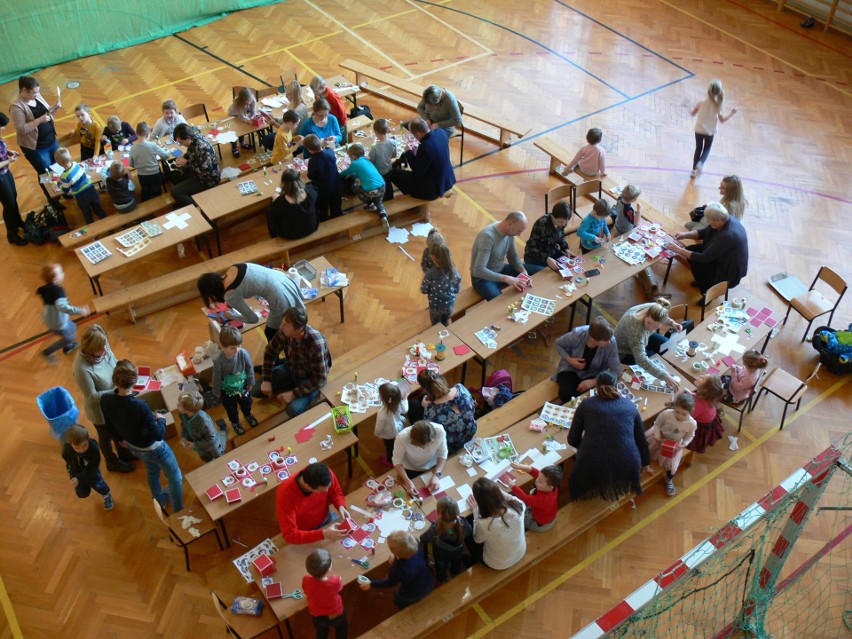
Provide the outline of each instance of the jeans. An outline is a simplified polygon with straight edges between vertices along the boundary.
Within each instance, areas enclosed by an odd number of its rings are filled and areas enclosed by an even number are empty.
[[[93,223],[93,212],[101,219],[105,218],[106,214],[101,206],[98,193],[94,186],[90,186],[79,193],[75,196],[77,203],[83,214],[84,220],[88,223]]]
[[[141,192],[140,198],[141,202],[144,202],[160,195],[162,191],[162,175],[158,173],[154,175],[138,175]]]
[[[3,218],[6,228],[7,239],[17,236],[18,229],[23,228],[23,223],[21,219],[20,212],[17,202],[17,192],[15,182],[11,170],[8,170],[0,176],[0,203],[3,209]]]
[[[110,488],[106,483],[100,471],[98,469],[96,478],[82,478],[78,479],[78,484],[75,488],[75,492],[78,497],[82,499],[88,497],[91,493],[92,490],[100,494],[105,496],[110,493]]]
[[[645,354],[650,357],[651,355],[658,354],[662,345],[668,341],[668,338],[658,333],[654,332],[649,337],[645,350]],[[635,359],[631,354],[625,355],[620,353],[620,360],[622,364],[631,365],[637,364]]]
[[[565,370],[558,373],[556,379],[559,390],[559,400],[563,403],[579,395],[578,386],[584,380],[580,378],[578,373],[572,370]]]
[[[64,349],[69,347],[75,343],[76,331],[76,326],[75,322],[68,320],[64,326],[57,330],[51,330],[52,333],[60,336],[60,339],[56,341],[43,350],[43,354],[48,357],[60,349]]]
[[[22,148],[24,156],[36,171],[39,176],[43,175],[47,171],[49,166],[55,163],[55,159],[54,154],[58,147],[58,141],[55,141],[51,146],[34,149]],[[44,184],[39,181],[39,185],[48,200],[52,200],[52,196],[48,191]]]
[[[152,450],[142,450],[131,446],[131,451],[146,465],[148,483],[152,495],[164,509],[170,500],[173,514],[183,510],[182,475],[174,453],[165,441],[161,441],[160,446]],[[160,473],[161,469],[169,483],[167,496],[160,483]]]
[[[335,628],[335,635],[336,639],[347,639],[348,635],[348,623],[345,611],[341,615],[333,619],[327,616],[312,617],[317,639],[327,639],[331,628]]]
[[[546,265],[532,264],[524,262],[525,269],[530,276],[546,268]]]
[[[211,187],[205,186],[197,177],[193,176],[180,182],[172,187],[171,194],[175,201],[175,207],[179,208],[193,204],[192,195],[206,190]]]
[[[283,392],[292,390],[298,386],[306,383],[310,381],[308,378],[298,379],[293,376],[290,370],[289,364],[286,360],[272,369],[272,391],[273,395],[277,395]],[[301,397],[297,397],[287,405],[286,412],[291,418],[306,411],[312,402],[320,393],[318,388]],[[260,391],[261,380],[257,379],[250,395],[256,397],[264,397]]]
[[[712,146],[714,136],[701,134],[696,132],[695,135],[696,146],[693,161],[693,169],[696,169],[699,163],[703,165],[706,161],[709,155],[710,150]]]
[[[268,151],[273,150],[274,144],[274,140],[276,135],[275,131],[274,131],[263,136],[261,142],[264,148]]]
[[[502,290],[506,285],[500,282],[482,279],[473,277],[472,282],[473,288],[485,299],[489,301],[500,295]],[[505,263],[500,273],[504,275],[508,275],[515,277],[520,274],[511,266]]]
[[[223,407],[225,408],[228,418],[232,424],[239,424],[239,419],[238,406],[242,411],[243,415],[247,418],[251,416],[252,400],[251,396],[247,393],[243,393],[238,395],[228,395],[223,393],[221,397]]]

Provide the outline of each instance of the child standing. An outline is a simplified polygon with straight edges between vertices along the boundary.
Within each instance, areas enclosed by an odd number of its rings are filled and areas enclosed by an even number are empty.
[[[421,259],[421,269],[424,274],[436,265],[435,264],[431,256],[432,246],[446,243],[438,228],[433,226],[428,233],[426,240],[426,244]]]
[[[375,210],[378,214],[386,231],[390,231],[386,212],[383,203],[383,198],[385,190],[385,182],[376,167],[365,156],[365,148],[359,143],[355,143],[348,146],[347,153],[350,159],[350,166],[340,173],[352,192],[358,197],[360,201],[366,204],[365,210]]]
[[[89,437],[88,429],[79,424],[73,424],[66,433],[66,442],[63,446],[62,457],[65,461],[71,484],[79,498],[83,499],[89,496],[93,490],[103,496],[104,510],[109,511],[114,508],[114,501],[109,489],[99,469],[101,457],[97,441]]]
[[[272,146],[272,151],[271,164],[274,166],[280,163],[290,162],[292,158],[294,149],[302,140],[301,136],[293,137],[293,132],[296,128],[299,122],[299,115],[291,109],[284,112],[282,119],[282,123],[277,127]]]
[[[75,114],[78,120],[75,130],[71,135],[71,140],[79,142],[81,153],[81,161],[93,158],[96,154],[97,148],[103,153],[102,138],[104,129],[103,124],[94,120],[91,115],[91,111],[89,106],[85,104],[80,104],[75,109]]]
[[[140,200],[144,202],[161,194],[162,186],[162,176],[160,168],[160,160],[171,155],[170,151],[150,141],[151,127],[147,122],[142,121],[137,124],[136,131],[139,141],[130,148],[130,163],[132,167],[136,168],[141,190]]]
[[[373,125],[373,129],[375,137],[375,142],[369,153],[369,158],[385,181],[385,190],[383,201],[387,201],[393,199],[393,186],[390,178],[390,174],[392,169],[392,163],[397,154],[397,148],[395,142],[388,139],[389,127],[388,119],[380,118],[374,121]]]
[[[641,206],[636,201],[641,193],[641,188],[632,184],[628,184],[623,188],[622,192],[612,210],[611,216],[614,222],[614,232],[621,235],[629,233],[641,223]]]
[[[536,532],[542,532],[550,529],[554,525],[558,512],[558,491],[563,479],[563,472],[558,466],[550,465],[539,470],[531,466],[512,462],[511,467],[529,474],[534,480],[534,485],[529,494],[525,493],[516,483],[512,483],[511,490],[512,494],[523,502],[527,507],[524,513],[524,529]]]
[[[113,161],[110,165],[109,170],[109,174],[106,180],[107,191],[112,202],[116,209],[120,213],[127,213],[136,208],[136,201],[133,193],[135,186],[128,173],[122,161]]]
[[[397,606],[402,609],[426,597],[434,588],[435,577],[427,565],[424,554],[420,549],[417,538],[408,531],[397,530],[390,533],[387,537],[387,545],[392,556],[388,559],[391,565],[387,578],[379,580],[371,580],[366,583],[359,582],[359,587],[363,590],[368,590],[372,588],[386,588],[401,584],[392,597]]]
[[[436,575],[439,582],[445,582],[464,570],[463,556],[466,540],[471,537],[472,532],[469,522],[460,516],[457,504],[452,498],[445,496],[438,500],[436,507],[437,514],[436,519],[428,530],[421,535],[420,540],[427,556],[431,555],[434,561]]]
[[[181,444],[185,447],[192,446],[204,463],[224,455],[227,438],[224,428],[224,421],[220,419],[221,427],[217,427],[210,416],[203,410],[204,400],[200,393],[196,391],[189,393],[181,393],[178,398],[178,411],[180,415],[181,427]]]
[[[337,168],[336,159],[333,149],[323,148],[320,140],[314,133],[304,136],[303,143],[309,155],[307,173],[308,178],[316,188],[318,195],[316,207],[316,215],[321,222],[342,215],[341,204],[341,179]]]
[[[335,639],[347,639],[348,631],[348,622],[340,593],[343,586],[341,577],[329,574],[332,562],[331,556],[325,548],[319,548],[312,551],[306,558],[305,567],[308,574],[302,577],[302,590],[307,598],[309,610],[316,632],[316,639],[326,639],[329,635],[330,628],[335,628]]]
[[[707,448],[723,437],[724,429],[718,411],[718,402],[723,398],[724,390],[721,378],[716,375],[701,375],[695,381],[695,406],[692,412],[692,416],[696,422],[696,432],[694,437],[687,447],[697,453],[704,453]]]
[[[172,135],[175,127],[179,124],[186,123],[185,119],[178,111],[176,103],[170,99],[163,102],[162,107],[162,117],[156,121],[151,134],[156,139],[163,137]],[[137,135],[138,133],[138,125],[137,127]]]
[[[228,109],[228,116],[237,118],[245,122],[255,119],[260,116],[257,106],[256,96],[254,91],[247,87],[243,87],[237,94],[233,102]],[[248,149],[252,148],[251,144],[246,141],[247,136],[240,137],[240,146],[244,149]],[[234,157],[240,157],[240,152],[237,146],[237,142],[231,142],[232,153]]]
[[[743,402],[751,396],[763,369],[767,367],[768,361],[759,351],[752,349],[745,352],[742,359],[742,365],[735,364],[730,370],[730,374],[723,374],[721,378],[725,391],[723,401],[733,404]]]
[[[602,177],[606,175],[606,157],[605,150],[599,144],[602,139],[602,131],[598,128],[591,128],[587,133],[586,137],[587,145],[580,148],[569,164],[569,170],[575,170],[585,176],[592,177]]]
[[[119,152],[119,146],[124,146],[132,144],[137,139],[137,135],[129,123],[122,121],[117,115],[113,115],[108,118],[107,123],[102,140],[104,144],[110,144],[112,148],[113,152]]]
[[[238,406],[252,428],[259,423],[251,413],[252,399],[249,392],[255,381],[252,359],[248,352],[241,347],[242,335],[239,330],[232,326],[225,326],[221,328],[219,340],[223,350],[214,358],[212,387],[215,394],[220,396],[229,419],[236,434],[241,435],[246,433],[239,420]]]
[[[380,457],[380,463],[389,468],[394,467],[392,463],[395,439],[398,434],[408,424],[405,416],[408,412],[408,402],[407,397],[403,397],[399,386],[392,382],[385,382],[379,388],[379,394],[381,405],[377,412],[375,430],[375,436],[383,439],[386,451],[384,455]]]
[[[645,434],[648,444],[651,460],[656,461],[666,472],[665,484],[667,496],[674,496],[676,491],[673,481],[673,477],[679,466],[682,456],[683,449],[687,448],[695,436],[697,424],[691,414],[695,408],[695,398],[690,391],[681,391],[674,397],[671,408],[665,410],[658,415],[652,428],[648,429]],[[664,453],[662,444],[668,440],[674,442],[674,450]]]
[[[698,103],[690,112],[693,117],[697,116],[695,127],[695,137],[696,145],[693,160],[693,166],[691,174],[693,178],[700,174],[709,154],[717,128],[718,121],[724,123],[738,111],[733,107],[726,117],[721,114],[724,98],[724,91],[720,80],[714,79],[709,82],[706,99]]]
[[[607,220],[609,216],[609,208],[607,202],[600,198],[594,205],[592,210],[583,220],[578,228],[577,234],[580,239],[581,247],[581,252],[585,254],[599,247],[610,239],[610,231],[607,225]]]
[[[73,162],[69,150],[64,147],[59,147],[55,153],[56,162],[65,170],[60,176],[59,183],[60,188],[64,194],[74,196],[86,223],[93,223],[93,212],[101,219],[105,218],[106,214],[100,203],[99,196],[85,168],[78,163]]]
[[[455,267],[449,247],[445,244],[437,244],[432,247],[431,256],[435,265],[424,275],[421,285],[421,293],[428,295],[430,317],[433,326],[440,322],[445,326],[449,326],[457,294],[460,292],[461,277]]]
[[[42,355],[51,363],[55,362],[54,353],[61,348],[64,354],[69,354],[78,347],[78,343],[75,339],[76,335],[76,326],[68,315],[79,314],[85,317],[89,315],[89,306],[76,307],[69,304],[64,290],[61,285],[64,280],[64,272],[60,264],[53,263],[42,267],[41,275],[45,284],[37,289],[37,293],[42,299],[44,306],[42,318],[48,329],[62,338],[43,350]]]

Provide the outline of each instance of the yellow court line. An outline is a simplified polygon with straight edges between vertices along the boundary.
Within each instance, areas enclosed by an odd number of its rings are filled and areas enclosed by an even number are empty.
[[[499,221],[477,202],[456,185],[454,188],[455,192],[481,212],[485,217],[493,222]]]
[[[429,12],[424,8],[413,3],[412,0],[407,0],[408,4],[412,5],[417,10],[423,13],[452,31],[484,50],[489,54],[493,53],[492,50],[465,33],[464,33],[452,25]]]
[[[496,618],[492,623],[468,636],[468,639],[478,639],[501,625],[549,593],[616,548],[668,512],[677,505],[770,439],[782,431],[777,428],[772,428],[768,432],[733,455],[698,481],[685,489],[676,497],[665,502],[662,506],[557,578],[542,587],[534,594],[519,602]],[[850,382],[852,379],[846,378],[837,382],[794,414],[786,423],[787,425],[804,415],[816,405]]]
[[[484,623],[489,624],[493,623],[492,619],[482,607],[478,602],[472,606],[473,610],[477,613]]]
[[[290,45],[256,55],[246,58],[234,61],[235,66],[242,66],[249,62],[275,55],[282,53],[288,53],[290,49],[305,45],[310,43],[339,35],[342,31],[335,31],[308,40],[297,44]]]
[[[287,49],[286,54],[292,58],[300,65],[306,69],[311,75],[317,75],[312,68],[293,53]]]
[[[369,466],[365,460],[359,455],[355,457],[355,458],[362,469],[367,475],[368,477],[372,477],[374,474],[373,470]]]
[[[304,2],[329,20],[333,22],[343,30],[379,55],[387,59],[394,66],[410,77],[411,73],[403,66],[398,64],[392,57],[375,46],[349,28],[338,20],[309,0],[303,0]]]
[[[802,73],[811,78],[819,77],[798,66],[746,40],[720,28],[715,24],[686,11],[678,6],[672,4],[664,0],[658,0],[660,3],[678,11],[691,18],[706,25],[731,38],[746,45],[751,48]],[[825,80],[823,83],[847,96],[852,97],[851,93]]]
[[[18,622],[4,583],[3,582],[2,577],[0,577],[0,602],[4,611],[5,612],[11,634],[14,639],[23,639],[23,635]]]

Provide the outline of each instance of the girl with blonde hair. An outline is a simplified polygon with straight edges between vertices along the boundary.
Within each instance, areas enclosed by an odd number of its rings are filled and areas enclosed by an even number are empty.
[[[721,114],[725,95],[720,79],[712,79],[708,86],[706,99],[698,103],[689,113],[696,118],[695,133],[696,148],[694,154],[691,177],[695,177],[700,174],[709,154],[717,128],[718,122],[726,122],[738,111],[735,107],[726,115]]]

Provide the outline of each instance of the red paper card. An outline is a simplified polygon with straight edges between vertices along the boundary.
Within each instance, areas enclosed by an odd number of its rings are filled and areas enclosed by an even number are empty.
[[[352,531],[349,536],[359,543],[364,539],[370,535],[364,530],[359,528],[359,529]]]
[[[225,496],[227,503],[232,504],[241,501],[242,498],[240,490],[237,486],[225,492]]]
[[[418,488],[417,493],[420,497],[425,498],[426,498],[432,495],[431,490],[427,487],[420,487],[422,488]]]
[[[752,307],[749,307],[746,312],[751,317],[752,317],[758,314],[758,310]]]
[[[281,583],[276,582],[270,584],[266,586],[266,598],[269,600],[280,598],[283,596],[283,589]]]
[[[755,327],[759,327],[762,323],[762,319],[758,316],[751,320],[750,324]]]
[[[728,355],[728,356],[723,357],[721,361],[726,365],[729,366],[733,366],[736,362],[736,360],[732,357]]]
[[[432,496],[437,500],[439,500],[448,495],[446,491],[439,491],[441,492],[433,493]]]
[[[338,529],[346,531],[351,531],[358,530],[359,526],[350,518],[346,518],[338,525]]]
[[[224,492],[217,483],[206,490],[205,493],[211,501],[213,501],[223,496]]]
[[[777,325],[777,321],[770,317],[766,319],[765,318],[764,322],[768,327],[773,328]]]
[[[760,312],[765,315],[771,315],[772,311],[772,309],[766,306],[762,308]]]
[[[462,355],[467,353],[471,350],[470,349],[467,345],[461,344],[463,345],[458,345],[453,347],[453,351],[455,355]]]
[[[146,390],[152,391],[156,391],[161,389],[162,385],[162,382],[157,380],[150,380],[146,386]]]
[[[304,427],[295,433],[295,438],[297,443],[304,443],[308,441],[312,438],[315,433],[315,428]]]
[[[510,471],[504,471],[497,479],[506,485],[510,487],[516,482],[515,478]]]
[[[718,375],[720,372],[718,368],[712,366],[708,368],[707,373],[707,374],[712,375]]]
[[[430,521],[435,522],[437,518],[437,510],[434,510],[427,514],[426,518]]]
[[[244,164],[241,164],[237,167],[242,171],[246,171],[250,169],[251,169],[251,165],[247,163],[242,163]]]

